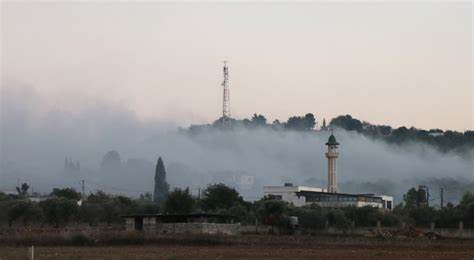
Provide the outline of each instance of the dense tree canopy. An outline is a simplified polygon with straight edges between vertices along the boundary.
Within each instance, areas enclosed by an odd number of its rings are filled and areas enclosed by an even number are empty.
[[[51,196],[54,196],[71,200],[80,200],[81,198],[81,194],[74,189],[72,188],[64,188],[62,189],[54,188],[51,194]]]
[[[57,227],[58,226],[68,223],[71,218],[77,213],[78,207],[77,203],[73,200],[62,198],[53,198],[40,202],[39,204],[44,214],[45,219],[48,223],[52,224]]]
[[[331,126],[339,127],[350,131],[356,131],[361,132],[363,129],[362,122],[358,120],[353,118],[349,115],[344,115],[346,116],[339,116],[331,120],[330,125]]]
[[[206,210],[229,209],[235,205],[243,203],[243,199],[236,190],[225,185],[221,183],[217,184],[210,185],[203,191],[202,208]]]
[[[405,205],[405,207],[410,208],[418,208],[424,205],[421,204],[427,202],[427,195],[425,190],[423,189],[418,189],[412,188],[408,190],[408,191],[403,197]]]
[[[168,213],[177,213],[182,214],[191,213],[194,209],[195,204],[195,200],[192,196],[189,191],[189,187],[183,190],[178,188],[175,188],[168,196],[165,203],[165,212]]]
[[[313,114],[309,113],[304,116],[305,117],[300,117],[296,116],[290,117],[285,125],[285,128],[292,130],[307,131],[313,129],[316,123],[316,120]]]
[[[259,217],[261,223],[272,226],[280,226],[286,224],[287,217],[286,213],[288,212],[288,204],[280,200],[265,198],[257,203],[257,213]]]
[[[88,195],[82,203],[78,204],[75,196],[70,196],[71,190],[67,188],[63,189],[55,189],[50,197],[40,202],[34,202],[22,197],[0,194],[0,225],[19,225],[26,226],[35,224],[48,225],[59,227],[74,223],[86,223],[92,226],[100,224],[106,224],[110,225],[123,223],[122,215],[135,214],[176,213],[210,212],[233,215],[244,224],[255,224],[256,218],[260,224],[270,225],[285,231],[289,226],[291,216],[298,216],[300,227],[304,230],[322,229],[327,226],[347,229],[353,227],[372,227],[376,225],[377,221],[381,221],[382,225],[391,227],[400,226],[402,222],[418,227],[429,227],[432,222],[436,223],[436,227],[445,228],[458,228],[459,221],[463,221],[465,228],[474,228],[474,194],[470,192],[465,193],[459,205],[450,204],[438,210],[430,205],[417,203],[418,196],[426,196],[414,188],[409,190],[405,196],[405,203],[396,206],[393,211],[383,211],[370,207],[347,207],[338,209],[322,208],[314,204],[303,207],[296,207],[275,198],[266,198],[253,202],[245,202],[237,191],[223,184],[212,184],[204,192],[203,199],[199,200],[191,195],[188,189],[175,189],[169,195],[161,210],[147,195],[137,199],[120,196],[116,196],[99,191]]]
[[[267,120],[264,116],[259,114],[260,115],[254,114],[249,122],[249,126],[254,127],[265,127],[267,124]]]
[[[383,125],[373,125],[367,122],[363,122],[348,115],[343,116],[339,116],[331,120],[330,125],[332,127],[336,127],[351,131],[356,131],[369,137],[381,139],[394,144],[402,144],[408,142],[420,142],[434,146],[443,152],[452,151],[458,151],[462,152],[468,149],[474,149],[474,131],[465,131],[464,133],[452,131],[443,131],[439,129],[424,130],[412,127],[408,128],[404,126],[393,129],[389,126]]]
[[[325,130],[332,128],[340,128],[349,131],[355,131],[366,136],[373,138],[381,139],[389,143],[398,145],[410,142],[421,142],[433,146],[442,152],[454,151],[463,154],[470,149],[474,149],[474,131],[468,130],[463,133],[449,130],[445,131],[438,129],[434,129],[426,130],[403,126],[396,128],[386,125],[376,125],[354,118],[350,115],[343,115],[333,118],[327,126],[323,123],[320,129]],[[232,118],[220,118],[209,125],[192,125],[186,131],[192,135],[203,131],[216,129],[223,130],[229,130],[241,128],[250,128],[248,129],[263,128],[278,131],[290,130],[291,131],[312,131],[316,125],[317,121],[315,117],[311,112],[303,116],[290,116],[286,122],[275,119],[272,124],[267,123],[267,118],[263,115],[255,113],[250,119],[245,118],[241,120]]]
[[[16,187],[17,192],[20,197],[24,197],[28,195],[29,185],[26,183],[22,183],[20,187]]]
[[[459,207],[463,215],[463,219],[465,219],[465,225],[473,227],[474,225],[474,193],[472,192],[468,192],[463,195],[463,196],[461,201]]]

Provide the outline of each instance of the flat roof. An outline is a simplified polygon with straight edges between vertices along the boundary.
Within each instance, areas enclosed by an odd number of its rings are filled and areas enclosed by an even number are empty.
[[[321,192],[325,190],[326,189],[316,187],[304,186],[298,186],[294,185],[296,186],[264,186],[264,191],[267,190],[272,190],[291,191],[301,191],[305,190],[308,191],[312,191]]]
[[[299,194],[305,193],[330,195],[338,195],[356,197],[368,197],[375,198],[373,197],[382,198],[389,198],[393,199],[393,197],[391,196],[381,194],[367,193],[349,194],[351,193],[332,193],[325,191],[326,189],[314,187],[306,186],[264,186],[264,191],[271,192],[285,191],[286,192],[290,191]]]
[[[366,194],[358,194],[340,193],[331,193],[327,192],[309,191],[298,191],[300,192],[296,192],[296,193],[298,196],[308,194],[326,195],[333,196],[337,196],[356,197],[376,198],[378,198],[382,199],[382,196],[389,197],[389,196],[382,195]]]

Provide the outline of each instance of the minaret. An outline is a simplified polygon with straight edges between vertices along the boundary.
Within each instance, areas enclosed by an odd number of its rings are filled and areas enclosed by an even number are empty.
[[[328,159],[328,192],[331,193],[336,193],[337,191],[336,167],[336,158],[337,158],[339,154],[338,155],[337,149],[339,144],[333,134],[331,134],[326,145],[328,146],[328,150],[326,154],[326,156]]]

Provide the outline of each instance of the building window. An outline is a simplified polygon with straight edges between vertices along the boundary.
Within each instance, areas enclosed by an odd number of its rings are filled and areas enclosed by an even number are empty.
[[[267,196],[271,199],[278,200],[282,200],[282,195],[269,195]]]

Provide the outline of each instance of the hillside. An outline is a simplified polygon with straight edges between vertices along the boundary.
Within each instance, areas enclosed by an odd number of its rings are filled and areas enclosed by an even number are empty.
[[[469,131],[461,132],[449,130],[444,131],[440,129],[429,129],[429,130],[403,126],[396,128],[386,125],[375,125],[365,121],[354,118],[350,115],[341,115],[332,119],[328,125],[323,119],[318,131],[340,128],[349,131],[354,131],[370,138],[383,140],[391,144],[399,145],[412,142],[417,142],[429,145],[444,153],[449,152],[454,152],[462,155],[467,153],[474,148],[474,131]],[[285,123],[278,120],[268,123],[266,117],[260,114],[255,114],[250,118],[241,119],[227,118],[220,118],[211,124],[199,125],[191,125],[186,131],[192,134],[207,130],[225,130],[241,128],[255,129],[256,128],[263,128],[275,131],[313,131],[318,122],[313,114],[309,113],[303,116],[292,116]]]

